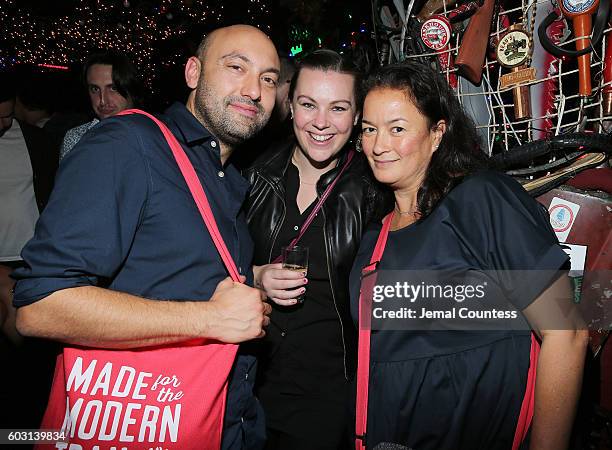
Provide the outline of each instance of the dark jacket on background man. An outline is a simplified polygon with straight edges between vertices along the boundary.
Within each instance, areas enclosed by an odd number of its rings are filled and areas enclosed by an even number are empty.
[[[59,147],[55,141],[44,131],[37,127],[18,120],[27,147],[32,168],[33,176],[33,186],[36,200],[39,212],[43,210],[47,203],[53,187],[55,175],[59,161]]]
[[[345,378],[351,379],[355,370],[357,333],[350,316],[349,301],[348,279],[352,264],[358,250],[361,237],[369,223],[380,220],[392,207],[392,194],[374,180],[364,155],[357,152],[352,162],[334,188],[322,207],[326,245],[327,263],[333,296],[342,326],[344,349]],[[242,174],[252,186],[245,205],[249,227],[252,236],[257,236],[256,242],[266,245],[255,245],[254,265],[268,264],[276,255],[271,254],[286,212],[284,178],[296,144],[293,137],[288,141],[272,147],[248,169]],[[319,198],[327,187],[334,179],[346,160],[348,153],[344,152],[337,167],[324,174],[316,185]]]

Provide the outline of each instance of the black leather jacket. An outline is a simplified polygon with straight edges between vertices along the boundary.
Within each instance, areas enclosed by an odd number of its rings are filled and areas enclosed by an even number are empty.
[[[345,377],[350,380],[355,371],[357,333],[350,315],[348,280],[353,261],[358,250],[361,238],[369,222],[378,221],[392,208],[392,193],[374,179],[363,154],[358,152],[322,207],[328,272],[336,309],[338,313],[343,339]],[[284,177],[296,142],[292,140],[273,147],[255,162],[253,166],[242,173],[252,186],[245,205],[250,232],[255,238],[254,264],[260,265],[269,263],[273,257],[271,253],[286,213]],[[317,184],[317,192],[320,196],[339,171],[346,157],[346,151],[338,166],[323,175]]]

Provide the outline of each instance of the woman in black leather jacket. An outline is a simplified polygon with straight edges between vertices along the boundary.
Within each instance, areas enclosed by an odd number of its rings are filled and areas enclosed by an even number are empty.
[[[391,206],[391,196],[373,178],[363,155],[354,151],[349,139],[359,117],[360,99],[358,94],[359,74],[353,65],[337,53],[329,50],[317,50],[302,61],[292,81],[289,93],[294,133],[289,141],[275,144],[244,174],[252,186],[246,205],[249,227],[255,243],[255,283],[264,289],[273,303],[272,322],[261,345],[258,394],[266,413],[268,436],[267,449],[335,449],[343,447],[347,424],[346,404],[350,396],[350,383],[355,370],[356,348],[356,330],[349,317],[348,276],[363,233],[370,222],[379,221]],[[320,210],[298,244],[308,246],[310,251],[308,274],[283,270],[280,264],[270,264],[299,232],[304,221],[326,189],[338,176],[351,154],[352,158]],[[295,301],[298,295],[306,295],[302,303]]]

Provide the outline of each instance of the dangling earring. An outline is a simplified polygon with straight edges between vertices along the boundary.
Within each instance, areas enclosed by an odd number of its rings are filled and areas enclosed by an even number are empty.
[[[290,119],[293,120],[293,110],[294,109],[290,108]]]
[[[362,138],[361,134],[359,135],[358,136],[355,145],[355,149],[357,152],[361,152],[363,151],[362,144]]]

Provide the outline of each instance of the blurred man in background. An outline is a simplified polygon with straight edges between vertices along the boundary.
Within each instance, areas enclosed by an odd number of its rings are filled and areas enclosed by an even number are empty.
[[[93,120],[77,127],[68,130],[62,144],[60,158],[63,159],[72,149],[85,133],[100,121],[123,110],[142,106],[143,88],[136,68],[124,54],[111,50],[99,53],[92,54],[85,63],[83,71],[83,76],[93,111],[95,116]]]
[[[60,146],[64,136],[68,130],[89,120],[88,115],[78,111],[78,91],[75,92],[75,81],[71,72],[58,70],[52,71],[41,71],[36,66],[20,65],[17,69],[17,93],[15,105],[15,118],[21,121],[42,129],[47,132]]]
[[[15,329],[15,310],[11,303],[14,283],[10,276],[13,269],[25,266],[21,256],[21,250],[34,233],[34,229],[40,213],[46,205],[53,187],[55,172],[58,165],[58,148],[53,139],[39,128],[14,118],[15,113],[16,91],[12,74],[0,74],[0,305],[0,324],[2,328],[0,335],[0,351],[3,369],[0,376],[0,404],[12,406],[8,408],[0,408],[0,428],[33,428],[39,425],[50,385],[54,356],[46,344],[40,345],[36,340],[23,340]]]

